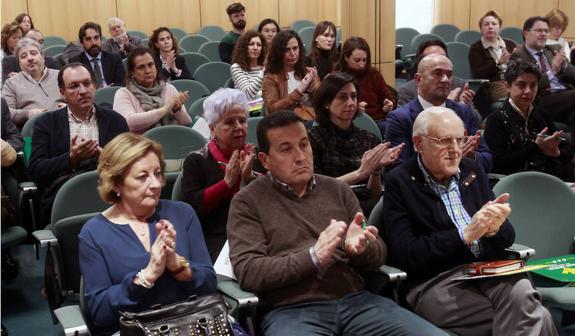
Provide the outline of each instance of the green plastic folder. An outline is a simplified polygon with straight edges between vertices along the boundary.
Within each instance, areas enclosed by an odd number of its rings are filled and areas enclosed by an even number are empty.
[[[531,271],[534,273],[562,282],[568,282],[575,283],[575,254],[570,254],[568,255],[538,260],[530,261],[527,262],[528,265],[546,265],[547,267]]]

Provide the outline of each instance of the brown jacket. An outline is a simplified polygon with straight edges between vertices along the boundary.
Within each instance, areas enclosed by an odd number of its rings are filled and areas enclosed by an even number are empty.
[[[262,88],[265,111],[266,114],[270,114],[285,109],[294,110],[303,120],[315,120],[315,112],[313,108],[308,106],[303,106],[301,103],[303,96],[297,89],[288,94],[288,86],[287,75],[283,72],[277,74],[265,73],[263,80]],[[308,88],[307,92],[312,95],[317,91],[321,83],[317,76]]]

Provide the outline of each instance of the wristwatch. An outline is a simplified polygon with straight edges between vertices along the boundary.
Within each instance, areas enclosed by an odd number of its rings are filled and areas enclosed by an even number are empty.
[[[188,268],[189,268],[190,264],[190,263],[185,257],[181,256],[178,257],[179,266],[176,270],[169,272],[173,275],[176,275],[182,272]]]

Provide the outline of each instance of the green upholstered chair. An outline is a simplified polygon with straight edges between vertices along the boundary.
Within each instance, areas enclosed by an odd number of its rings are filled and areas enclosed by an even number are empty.
[[[455,36],[455,42],[462,42],[467,44],[470,46],[476,42],[481,39],[482,35],[479,31],[471,30],[465,30],[458,32]]]
[[[197,33],[206,37],[211,41],[217,41],[219,42],[226,33],[226,31],[222,28],[218,26],[210,25],[206,26],[203,26]]]
[[[365,113],[360,113],[353,121],[354,125],[359,128],[366,130],[371,133],[375,135],[380,141],[384,140],[382,138],[381,132],[379,128],[375,122],[370,116]]]
[[[445,42],[450,42],[455,40],[455,36],[460,30],[457,26],[450,24],[438,24],[434,26],[433,26],[430,32],[431,33],[442,37]]]
[[[508,192],[511,196],[509,200],[512,210],[509,218],[516,232],[516,241],[527,244],[536,250],[534,259],[544,259],[574,253],[575,223],[575,192],[559,179],[553,176],[538,172],[521,172],[502,178],[495,186],[493,190],[496,195]],[[542,296],[544,305],[549,309],[559,330],[561,324],[562,312],[567,311],[574,315],[575,309],[575,289],[564,284],[550,284],[546,281],[537,287]],[[536,277],[535,282],[538,286],[538,279],[544,280]]]
[[[210,41],[206,36],[201,35],[197,34],[192,34],[194,35],[187,35],[180,40],[179,42],[179,46],[184,49],[188,52],[197,52],[201,46],[203,44]]]
[[[174,85],[178,91],[188,91],[189,97],[185,104],[187,110],[189,110],[194,102],[199,99],[203,97],[209,96],[211,92],[204,84],[195,80],[182,79],[178,80],[170,81],[170,84]]]
[[[226,82],[231,78],[230,65],[224,62],[210,62],[201,65],[197,68],[193,75],[196,80],[204,84],[211,92],[215,92],[217,89],[222,88],[226,86]]]

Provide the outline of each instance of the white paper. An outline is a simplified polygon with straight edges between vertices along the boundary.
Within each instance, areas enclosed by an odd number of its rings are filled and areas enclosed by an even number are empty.
[[[214,269],[217,274],[223,275],[236,280],[235,273],[234,275],[233,268],[229,256],[229,244],[227,240],[221,251],[214,265]]]

